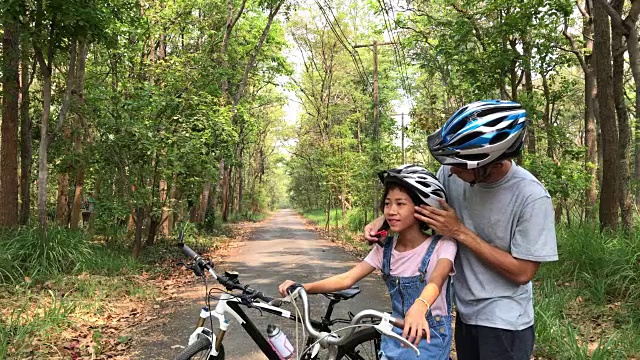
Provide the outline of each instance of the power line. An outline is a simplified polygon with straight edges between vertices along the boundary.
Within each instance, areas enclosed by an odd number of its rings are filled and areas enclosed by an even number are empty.
[[[354,45],[349,42],[348,38],[344,33],[337,18],[334,13],[328,0],[324,1],[332,16],[338,29],[344,38],[345,40],[353,50],[353,54],[359,63],[363,70],[365,68],[362,60],[359,55],[359,54],[355,49]]]
[[[393,48],[394,52],[394,57],[397,65],[400,71],[400,78],[402,87],[406,94],[412,97],[412,88],[408,85],[409,83],[407,71],[407,67],[403,60],[405,56],[404,52],[400,46],[401,42],[399,37],[394,30],[391,29],[391,25],[392,19],[387,10],[386,4],[385,0],[378,0],[378,4],[380,5],[384,22],[385,28],[389,34],[391,38],[393,43],[395,43]],[[393,19],[395,19],[395,12],[393,11],[393,7],[391,4],[391,10],[393,13]]]
[[[331,12],[333,19],[328,15],[325,9],[319,1],[315,0],[316,5],[318,6],[320,10],[328,24],[332,32],[336,38],[344,48],[350,55],[354,63],[357,72],[359,76],[367,87],[370,87],[371,85],[367,76],[366,75],[366,71],[363,64],[356,51],[350,43],[342,30],[339,26],[337,19],[331,10]],[[334,20],[340,31],[340,35],[334,26]]]

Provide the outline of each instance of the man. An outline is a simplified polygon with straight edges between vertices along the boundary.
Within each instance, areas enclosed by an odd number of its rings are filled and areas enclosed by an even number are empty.
[[[449,203],[441,202],[442,209],[424,206],[416,209],[416,218],[425,222],[436,232],[457,239],[459,247],[455,261],[454,294],[457,311],[455,336],[458,360],[530,359],[535,339],[532,280],[541,262],[558,260],[552,201],[544,187],[535,177],[512,161],[522,150],[527,115],[518,103],[507,101],[492,100],[472,103],[462,107],[438,130],[428,137],[430,153],[443,165],[438,172],[438,177],[448,193]],[[365,238],[370,239],[384,221],[380,218],[365,227]]]

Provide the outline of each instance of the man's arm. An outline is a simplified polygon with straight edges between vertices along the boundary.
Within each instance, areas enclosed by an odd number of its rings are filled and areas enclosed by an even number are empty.
[[[484,262],[496,270],[511,281],[522,286],[532,280],[540,264],[541,263],[516,258],[510,253],[506,251],[489,244],[465,226],[452,236],[472,251]]]
[[[453,209],[445,202],[441,200],[442,210],[429,206],[416,207],[415,217],[419,220],[423,221],[439,234],[451,237],[471,250],[475,254],[485,263],[493,268],[505,277],[516,284],[523,285],[529,282],[534,276],[541,262],[537,262],[515,258],[508,252],[489,244],[465,226],[462,223]]]

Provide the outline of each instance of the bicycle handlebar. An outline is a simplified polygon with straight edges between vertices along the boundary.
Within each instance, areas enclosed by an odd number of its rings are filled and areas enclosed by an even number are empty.
[[[324,340],[327,344],[339,346],[344,344],[349,341],[357,326],[364,318],[374,318],[382,320],[378,325],[371,325],[383,335],[394,338],[414,350],[418,356],[419,351],[411,342],[392,331],[392,325],[401,328],[405,327],[402,319],[396,319],[389,314],[374,310],[363,310],[356,314],[351,321],[352,327],[348,328],[345,335],[339,336],[334,333],[322,333],[317,331],[311,324],[309,312],[309,303],[306,291],[302,286],[297,286],[289,295],[292,301],[295,301],[295,295],[301,298],[303,306],[303,322],[310,335],[318,339]],[[182,242],[183,235],[181,232],[179,238],[180,242],[179,245],[184,254],[194,260],[196,265],[201,269],[206,270],[222,285],[231,290],[242,290],[244,294],[248,295],[252,298],[256,298],[272,304],[277,300],[282,300],[272,298],[265,295],[261,292],[242,285],[236,279],[235,281],[226,276],[216,274],[212,266],[188,246]]]
[[[186,244],[180,242],[179,245],[184,254],[194,260],[196,266],[203,270],[205,270],[211,274],[221,285],[230,290],[242,290],[244,294],[249,295],[253,298],[257,298],[266,302],[270,302],[274,300],[272,297],[267,296],[260,291],[255,290],[247,286],[244,286],[238,282],[233,280],[226,276],[217,274],[212,266]],[[182,241],[182,232],[179,238]]]
[[[301,286],[294,285],[295,289],[289,296],[293,301],[297,295],[303,302],[303,321],[306,328],[310,335],[319,339],[324,338],[325,343],[338,346],[343,345],[348,342],[362,320],[366,318],[374,318],[382,321],[378,324],[372,326],[383,335],[393,338],[403,343],[408,347],[415,351],[419,357],[420,352],[411,342],[399,335],[393,332],[393,326],[404,328],[404,320],[393,318],[390,314],[370,309],[361,311],[354,316],[350,323],[351,327],[347,329],[345,335],[339,336],[334,333],[329,334],[318,332],[312,325],[310,321],[309,310],[309,303],[306,290]],[[423,337],[426,337],[423,331]]]

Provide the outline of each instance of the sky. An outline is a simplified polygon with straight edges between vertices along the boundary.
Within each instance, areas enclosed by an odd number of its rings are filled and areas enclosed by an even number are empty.
[[[303,111],[298,98],[294,92],[285,87],[289,80],[287,77],[280,77],[277,82],[281,85],[282,92],[286,95],[288,100],[283,109],[285,115],[285,119],[288,124],[296,124],[299,114]],[[409,114],[412,107],[410,99],[406,98],[400,101],[392,101],[392,107],[391,114],[406,114],[403,119],[406,127],[411,121]],[[285,55],[289,62],[293,65],[295,72],[293,76],[297,76],[302,72],[303,63],[300,51],[293,46],[285,51]],[[402,121],[402,116],[398,115],[391,115],[396,120],[397,128],[400,129]],[[394,140],[394,144],[399,147],[401,146],[401,133],[400,130]],[[385,41],[389,41],[392,37],[386,30],[383,36]],[[286,34],[287,39],[290,44],[294,44],[293,39],[290,38],[289,34]],[[410,144],[410,140],[405,137],[405,147]],[[298,12],[298,16],[305,16],[304,13]]]

